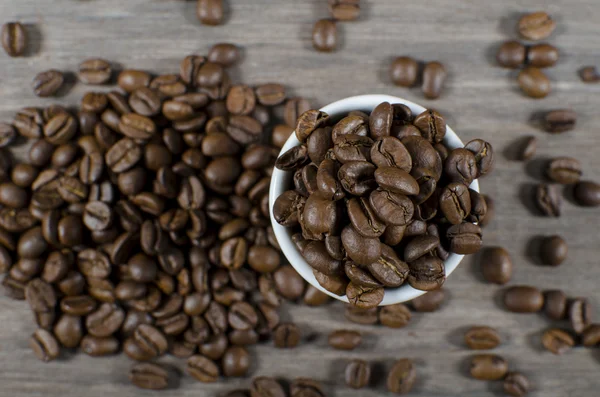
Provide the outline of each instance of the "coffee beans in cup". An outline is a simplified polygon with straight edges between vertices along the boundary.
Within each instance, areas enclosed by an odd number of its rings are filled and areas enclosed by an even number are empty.
[[[446,128],[445,120],[437,111],[427,110],[415,116],[406,105],[383,102],[368,115],[354,112],[334,121],[323,111],[309,110],[299,117],[295,132],[300,144],[283,153],[276,161],[276,168],[294,173],[294,187],[278,197],[274,204],[273,215],[277,222],[298,232],[296,241],[306,262],[313,268],[317,280],[326,290],[341,296],[345,294],[353,305],[362,309],[376,306],[382,301],[386,288],[398,288],[406,282],[416,289],[428,291],[441,287],[445,280],[444,262],[450,253],[467,254],[477,252],[481,245],[481,228],[475,224],[485,216],[486,209],[484,197],[468,188],[472,180],[489,172],[493,163],[493,149],[486,141],[472,140],[464,148],[448,149],[443,144]],[[445,147],[449,154],[443,159],[433,145]],[[422,224],[423,228],[415,228],[416,224]],[[415,131],[406,135],[408,129]]]

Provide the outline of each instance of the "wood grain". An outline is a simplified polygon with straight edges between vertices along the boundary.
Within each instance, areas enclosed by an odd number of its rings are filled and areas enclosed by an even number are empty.
[[[583,65],[600,64],[600,11],[597,0],[518,1],[424,0],[415,3],[392,0],[365,1],[360,21],[340,25],[341,46],[335,54],[319,54],[311,49],[310,37],[313,21],[327,15],[325,1],[267,0],[231,1],[225,26],[203,27],[195,19],[194,1],[140,0],[69,1],[65,0],[0,0],[1,23],[16,19],[27,24],[32,44],[28,57],[13,59],[0,53],[0,120],[9,121],[20,106],[45,106],[53,102],[69,105],[77,104],[86,87],[76,84],[62,97],[47,101],[34,97],[29,86],[34,74],[50,67],[72,72],[85,57],[99,56],[128,67],[148,69],[157,72],[177,72],[180,58],[190,53],[205,53],[212,43],[227,41],[244,46],[244,63],[233,71],[234,79],[253,84],[274,81],[285,83],[293,94],[308,97],[317,106],[351,95],[377,93],[396,95],[441,110],[465,142],[477,136],[490,141],[496,149],[497,159],[495,174],[481,181],[483,191],[496,198],[497,218],[485,231],[486,245],[502,245],[511,252],[516,268],[512,284],[525,283],[544,288],[562,288],[571,296],[585,296],[598,303],[598,210],[579,208],[566,201],[562,218],[541,218],[530,211],[521,196],[536,182],[542,159],[563,154],[581,159],[586,179],[600,169],[599,126],[600,85],[583,85],[575,72]],[[298,322],[304,333],[316,339],[293,350],[275,350],[270,343],[252,348],[252,375],[270,375],[288,378],[307,376],[322,380],[329,395],[355,397],[384,393],[385,371],[393,360],[402,357],[417,358],[419,379],[413,394],[421,396],[484,397],[502,395],[501,382],[488,383],[467,378],[464,361],[471,355],[460,342],[465,326],[479,324],[497,327],[505,339],[497,353],[507,356],[511,369],[524,371],[536,386],[532,396],[569,397],[597,396],[600,384],[598,374],[600,354],[595,350],[578,348],[561,358],[541,350],[539,333],[550,325],[542,316],[506,313],[498,304],[501,288],[482,283],[475,259],[466,260],[447,282],[450,299],[440,312],[424,315],[416,314],[410,326],[400,330],[351,325],[344,320],[341,303],[317,309],[290,305],[284,318]],[[47,365],[36,360],[26,345],[34,326],[27,304],[0,297],[0,396],[90,397],[157,394],[134,389],[127,380],[128,361],[124,356],[96,360],[80,354]],[[513,73],[493,66],[494,50],[501,41],[516,37],[514,26],[521,12],[545,9],[554,15],[559,26],[550,41],[562,51],[560,63],[547,71],[553,82],[553,92],[547,99],[535,101],[519,95]],[[409,55],[422,60],[441,60],[451,72],[444,96],[436,101],[426,101],[418,89],[401,89],[391,85],[386,73],[392,56]],[[563,235],[569,244],[569,260],[559,268],[537,267],[528,248],[533,237],[556,233]],[[546,135],[530,122],[532,113],[559,107],[573,108],[581,115],[576,131],[556,136]],[[375,362],[376,390],[353,391],[343,386],[343,361],[355,356]],[[176,395],[201,397],[218,395],[249,383],[249,379],[230,379],[206,386],[184,376]],[[364,330],[367,342],[356,352],[342,353],[326,348],[327,332],[344,327]],[[536,135],[540,141],[536,161],[526,165],[506,158],[510,145],[524,135]],[[184,367],[181,360],[167,360],[180,369]]]

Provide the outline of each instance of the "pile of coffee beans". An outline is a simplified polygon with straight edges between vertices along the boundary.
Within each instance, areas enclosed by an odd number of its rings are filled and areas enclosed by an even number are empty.
[[[550,80],[541,69],[554,66],[559,58],[559,51],[553,46],[547,43],[527,45],[515,40],[504,42],[499,48],[496,55],[497,63],[503,67],[513,69],[523,68],[520,72],[517,79],[522,92],[526,95],[533,98],[544,98],[551,92],[551,84]],[[555,21],[545,12],[536,12],[522,16],[518,24],[518,29],[521,36],[529,41],[537,41],[549,38],[556,26]]]
[[[231,43],[221,43],[212,47],[207,56],[191,55],[182,60],[179,74],[154,75],[142,70],[123,69],[116,77],[117,89],[85,93],[77,110],[54,105],[42,109],[29,107],[18,112],[11,124],[0,123],[0,274],[5,274],[2,284],[8,297],[28,301],[39,329],[30,338],[30,347],[41,361],[55,360],[66,349],[76,348],[93,357],[123,352],[133,360],[145,363],[133,366],[130,379],[137,386],[155,389],[169,385],[169,370],[148,362],[167,353],[187,359],[187,372],[200,382],[214,382],[221,376],[245,376],[252,360],[246,346],[272,338],[276,347],[293,348],[303,340],[298,325],[279,321],[278,307],[283,299],[319,306],[330,300],[328,296],[307,284],[291,266],[282,264],[279,247],[269,223],[268,196],[270,177],[279,149],[292,132],[298,116],[310,108],[303,98],[287,98],[285,86],[274,83],[251,86],[232,83],[225,69],[239,61],[239,48]],[[113,82],[113,69],[108,61],[95,58],[80,63],[77,75],[82,84],[97,85]],[[36,95],[51,96],[62,83],[62,73],[52,71],[36,76]],[[25,159],[15,160],[6,149],[25,144],[30,145]]]
[[[328,0],[330,18],[324,18],[315,22],[312,33],[312,42],[313,46],[317,51],[324,52],[332,52],[336,50],[338,43],[338,35],[337,22],[341,21],[344,22],[357,20],[360,15],[360,0]]]
[[[374,108],[370,115],[355,110],[335,123],[326,113],[311,109],[299,117],[295,132],[300,143],[277,158],[276,167],[293,173],[294,189],[284,192],[274,203],[273,216],[281,225],[298,230],[292,239],[313,271],[320,285],[336,295],[346,295],[351,303],[360,308],[375,307],[383,300],[384,288],[398,288],[406,281],[414,288],[427,291],[439,288],[445,281],[444,263],[450,253],[469,254],[478,251],[481,245],[481,228],[475,224],[485,217],[487,207],[483,196],[468,187],[473,180],[489,172],[493,164],[493,151],[489,143],[478,139],[472,140],[463,148],[449,149],[443,142],[446,131],[445,119],[436,111],[427,110],[414,117],[408,106],[384,102]]]
[[[404,87],[413,87],[420,81],[423,94],[428,99],[435,99],[439,98],[443,90],[447,75],[446,67],[442,63],[435,61],[422,64],[413,58],[406,56],[401,56],[394,59],[390,67],[389,72],[392,82],[396,85]]]

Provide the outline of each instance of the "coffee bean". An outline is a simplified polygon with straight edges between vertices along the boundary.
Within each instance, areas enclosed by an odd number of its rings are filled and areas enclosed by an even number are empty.
[[[515,69],[519,68],[525,64],[527,51],[526,47],[521,43],[517,41],[512,40],[503,43],[499,48],[496,54],[496,60],[499,65],[506,68]]]
[[[131,93],[137,89],[143,87],[148,87],[151,81],[151,77],[149,73],[139,70],[127,69],[120,72],[118,76],[117,83],[121,89],[128,93]]]
[[[328,337],[328,341],[329,345],[335,349],[342,350],[353,350],[359,346],[362,342],[362,338],[361,333],[357,331],[347,330],[338,330],[330,333]]]
[[[223,374],[228,377],[241,377],[246,376],[250,365],[250,356],[248,352],[245,348],[238,346],[232,346],[226,350],[223,356],[222,360],[222,364]]]
[[[156,132],[156,124],[150,119],[141,115],[133,113],[129,113],[122,116],[119,123],[119,129],[122,134],[131,139],[142,140],[150,139]]]
[[[102,338],[94,337],[89,335],[85,335],[82,339],[80,344],[82,351],[90,356],[95,357],[99,357],[116,354],[119,350],[120,345],[118,339],[113,337]]]
[[[519,147],[519,152],[517,158],[522,161],[528,161],[534,156],[537,149],[537,138],[533,136],[529,136],[524,138]]]
[[[570,157],[558,157],[549,162],[546,169],[546,174],[552,181],[563,184],[573,184],[578,182],[582,173],[581,165],[578,160]]]
[[[142,150],[140,146],[135,143],[131,138],[123,138],[114,144],[107,152],[105,156],[105,161],[112,171],[118,173],[126,171],[133,167],[141,158],[142,154]]]
[[[418,62],[412,58],[407,56],[404,56],[395,58],[391,65],[390,72],[390,76],[393,83],[399,86],[408,87],[413,86],[416,82],[418,77],[419,67]]]
[[[59,71],[53,69],[40,73],[33,78],[32,86],[35,95],[42,97],[47,97],[52,96],[60,89],[64,82],[64,78],[63,74]]]
[[[22,208],[26,206],[28,201],[28,195],[26,190],[12,183],[8,182],[0,184],[0,203],[8,207],[13,208]]]
[[[442,213],[451,224],[459,226],[471,211],[471,202],[468,188],[463,183],[455,182],[445,187],[442,191],[439,200],[439,207]]]
[[[522,92],[529,97],[537,99],[546,97],[551,91],[551,83],[549,79],[540,69],[529,66],[522,70],[519,74],[517,79]]]
[[[400,328],[405,327],[409,323],[411,319],[411,315],[410,311],[407,306],[401,303],[391,305],[382,307],[379,313],[379,320],[382,325],[391,328]]]
[[[443,303],[445,297],[445,293],[443,289],[438,289],[426,293],[416,298],[411,301],[411,305],[414,310],[418,312],[433,312],[438,310]]]
[[[405,394],[410,392],[416,380],[416,370],[411,359],[404,358],[395,362],[387,376],[386,384],[388,391],[398,394]]]
[[[197,380],[204,383],[210,383],[214,382],[218,379],[220,372],[218,367],[213,361],[206,357],[201,355],[197,355],[190,357],[187,361],[187,372],[193,377]]]
[[[312,379],[304,378],[297,378],[293,380],[290,386],[290,396],[304,396],[325,397],[325,394],[320,383]],[[349,0],[354,1],[356,0]]]
[[[143,389],[158,390],[166,389],[169,384],[169,373],[165,368],[157,364],[151,363],[135,363],[131,368],[129,375],[130,381],[136,386]]]
[[[29,341],[29,345],[32,350],[37,358],[42,361],[47,362],[51,361],[55,359],[59,356],[60,350],[59,344],[55,338],[51,333],[46,330],[42,329],[37,329],[32,335]]]
[[[422,257],[409,264],[410,272],[408,276],[408,281],[411,286],[416,289],[427,291],[433,290],[441,287],[445,281],[445,273],[444,262],[438,258],[434,257]]]
[[[238,62],[241,56],[239,48],[235,44],[227,43],[219,43],[214,45],[209,49],[207,59],[211,62],[219,64],[225,67],[231,66]]]
[[[567,313],[567,297],[562,291],[558,290],[549,290],[544,293],[544,311],[546,315],[550,318],[554,320],[561,320],[565,318]]]
[[[550,329],[545,332],[542,337],[542,344],[546,349],[554,354],[561,355],[565,353],[571,349],[575,345],[575,341],[573,337],[567,332],[560,329]]]
[[[351,282],[348,285],[346,289],[346,294],[348,299],[351,304],[360,308],[368,308],[375,307],[380,304],[384,296],[384,292],[383,288],[371,288],[359,286]]]
[[[329,9],[332,17],[337,20],[346,21],[352,21],[358,19],[360,12],[360,0],[329,0]]]
[[[99,58],[91,58],[80,63],[78,74],[79,80],[85,84],[92,85],[98,85],[107,83],[111,79],[112,73],[111,66],[109,62]]]
[[[532,66],[540,68],[551,67],[558,61],[559,57],[559,53],[556,47],[549,44],[536,44],[528,48],[527,53],[527,63]]]
[[[581,339],[582,345],[588,347],[592,347],[597,346],[600,342],[600,326],[597,324],[590,324],[584,331],[582,335]]]
[[[371,373],[371,369],[369,364],[365,360],[354,359],[347,364],[345,370],[345,381],[346,385],[354,389],[360,389],[368,385],[370,380]]]
[[[592,308],[587,299],[583,298],[575,298],[570,302],[568,310],[568,315],[572,328],[578,335],[582,333],[587,327],[591,322],[592,312]]]
[[[76,316],[85,316],[89,314],[95,310],[97,306],[97,302],[91,297],[87,295],[80,295],[78,296],[68,296],[61,299],[60,305],[60,309],[65,313],[69,315]]]
[[[523,397],[527,395],[530,389],[530,382],[526,376],[518,372],[509,372],[504,380],[503,388],[504,392],[512,396],[519,397]]]
[[[556,23],[548,13],[541,11],[524,15],[520,18],[518,26],[519,33],[526,39],[534,41],[541,40],[549,37],[556,27]]]
[[[429,62],[424,67],[422,75],[422,91],[427,99],[438,99],[444,87],[445,81],[447,77],[447,72],[445,66],[439,62]]]
[[[574,188],[574,197],[578,205],[589,207],[600,205],[600,186],[594,182],[588,181],[581,181],[576,184]]]
[[[559,217],[561,213],[562,199],[556,185],[542,184],[537,185],[535,196],[536,204],[544,216]]]
[[[117,331],[122,324],[125,317],[124,311],[114,304],[103,303],[96,311],[88,315],[86,319],[86,327],[91,335],[99,337],[106,337],[111,335]]]
[[[17,135],[15,129],[9,124],[4,123],[0,123],[0,148],[5,147],[9,145],[13,142]]]
[[[498,346],[501,342],[501,338],[498,332],[494,329],[490,327],[484,326],[471,327],[465,334],[464,337],[466,345],[471,349],[476,350],[484,350],[493,349]]]
[[[546,237],[543,241],[541,245],[540,252],[542,263],[551,266],[558,266],[563,263],[567,256],[568,248],[567,244],[561,236],[555,235],[554,236]]]
[[[477,177],[483,176],[490,172],[493,168],[494,162],[494,156],[493,147],[487,142],[483,140],[479,139],[474,139],[469,142],[465,145],[465,149],[468,150],[474,154],[477,167],[476,166],[477,174],[476,172]]]
[[[397,167],[378,167],[374,173],[375,179],[379,187],[390,192],[411,196],[419,193],[419,186],[416,180],[407,172]]]
[[[62,346],[69,348],[73,348],[79,346],[81,339],[83,336],[83,331],[80,317],[63,314],[56,323],[53,330],[55,336]]]
[[[9,22],[2,25],[1,36],[2,45],[7,54],[12,57],[17,57],[23,55],[28,45],[27,34],[24,26],[18,22]]]
[[[293,348],[297,346],[300,341],[301,334],[299,329],[297,325],[292,323],[281,323],[275,328],[273,332],[273,336],[274,344],[276,348]]]
[[[197,3],[196,14],[198,19],[202,24],[212,26],[219,25],[223,23],[224,15],[224,8],[222,0],[198,0]]]
[[[273,106],[281,104],[285,100],[286,96],[285,88],[283,85],[275,83],[270,83],[266,84],[259,85],[255,90],[257,99],[259,103],[265,106]]]
[[[400,260],[392,248],[384,244],[381,244],[381,256],[375,261],[369,264],[368,268],[372,275],[382,284],[387,287],[397,287],[403,284],[409,274],[409,268],[407,264]]]
[[[313,47],[317,50],[323,52],[330,52],[335,50],[337,46],[337,28],[335,20],[325,19],[321,19],[316,22],[313,28],[312,35],[312,39]]]
[[[505,290],[503,302],[507,310],[518,313],[532,313],[540,311],[542,309],[544,302],[544,297],[541,291],[534,287],[528,286],[514,286]]]
[[[579,74],[582,81],[586,83],[595,83],[599,81],[600,81],[600,75],[598,72],[597,68],[594,66],[584,66],[586,67],[582,67],[579,71]]]
[[[286,397],[287,395],[283,388],[279,382],[273,378],[263,376],[254,378],[251,385],[250,394],[251,397]]]
[[[510,255],[507,250],[501,247],[491,247],[485,249],[481,261],[481,271],[485,280],[491,283],[503,285],[510,281],[512,274],[513,264]]]
[[[503,357],[492,354],[480,354],[472,356],[470,366],[470,373],[473,378],[480,380],[499,380],[504,378],[508,371],[508,363]]]
[[[301,276],[296,271],[293,267],[286,265],[287,266],[282,266],[273,273],[273,277],[276,289],[281,296],[289,300],[296,301],[303,295],[305,287],[305,282]]]

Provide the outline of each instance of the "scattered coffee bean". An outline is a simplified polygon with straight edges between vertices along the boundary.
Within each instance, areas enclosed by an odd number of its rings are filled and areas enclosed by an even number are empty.
[[[508,41],[502,44],[499,48],[496,54],[496,59],[499,65],[503,67],[508,68],[515,69],[520,67],[525,64],[527,50],[525,46],[521,43],[513,40],[514,41]]]
[[[433,312],[438,310],[444,302],[446,294],[444,290],[440,288],[426,293],[410,301],[412,307],[415,311],[420,312]]]
[[[562,291],[558,290],[550,290],[544,292],[544,301],[545,299],[544,310],[545,314],[552,320],[562,320],[566,317],[567,311],[567,297]]]
[[[370,364],[363,360],[355,359],[347,363],[345,370],[344,376],[346,385],[354,389],[359,389],[363,388],[369,384],[371,373],[371,369]]]
[[[594,207],[600,205],[600,185],[594,182],[588,181],[581,181],[576,184],[574,188],[574,197],[577,203],[582,206],[589,207]]]
[[[198,19],[201,23],[205,25],[214,26],[219,25],[223,23],[224,15],[224,9],[223,0],[197,0],[197,4],[196,13]]]
[[[535,41],[544,39],[549,37],[556,27],[556,23],[548,13],[541,11],[523,15],[519,21],[518,26],[519,32],[524,38]]]
[[[169,382],[169,373],[165,368],[157,364],[151,363],[135,363],[131,368],[129,375],[130,381],[136,386],[143,389],[158,390],[167,389]]]
[[[388,374],[386,383],[388,391],[398,394],[405,394],[410,392],[416,380],[416,370],[411,359],[404,358],[397,361],[395,363]]]
[[[360,0],[329,0],[329,9],[332,17],[337,20],[346,21],[352,21],[358,19],[360,12]]]
[[[558,157],[549,162],[546,169],[546,175],[555,182],[563,184],[573,184],[579,181],[582,173],[582,168],[580,162],[576,159],[568,157]]]
[[[470,373],[473,378],[481,380],[499,380],[504,378],[508,371],[508,363],[503,357],[492,354],[479,354],[481,355],[476,355],[471,358]]]
[[[596,83],[600,81],[600,74],[597,69],[596,66],[584,66],[586,67],[582,67],[579,71],[579,74],[582,81],[586,83]]]
[[[556,217],[560,217],[561,211],[562,199],[556,185],[542,184],[537,185],[535,197],[536,203],[543,215],[547,216]]]
[[[544,297],[541,291],[534,287],[528,286],[513,286],[505,290],[503,302],[507,310],[518,313],[532,313],[540,311],[544,304]]]
[[[204,383],[209,383],[216,382],[220,373],[219,369],[216,363],[208,358],[204,356],[200,355],[194,355],[187,360],[187,372],[193,377],[197,380]]]
[[[531,159],[535,155],[537,148],[537,138],[533,136],[529,136],[524,138],[519,148],[519,152],[517,158],[522,161],[527,161]]]
[[[353,350],[359,346],[362,341],[362,337],[359,331],[343,330],[337,330],[329,334],[328,341],[329,345],[335,349],[342,350]]]
[[[224,67],[228,67],[233,65],[239,62],[241,56],[239,47],[234,44],[230,43],[219,43],[212,46],[209,50],[207,58],[209,62],[217,63]]]
[[[501,247],[491,247],[484,250],[481,261],[481,271],[485,280],[491,283],[503,285],[510,281],[512,274],[513,264],[508,251]]]
[[[530,389],[530,383],[527,377],[521,373],[517,372],[509,372],[504,380],[503,388],[505,393],[512,396],[519,397],[524,397],[529,393]]]
[[[29,341],[29,345],[32,350],[37,358],[42,361],[47,362],[51,361],[57,358],[60,352],[60,348],[58,343],[54,336],[46,330],[40,328],[34,332]]]
[[[225,352],[222,359],[222,367],[224,375],[230,377],[241,377],[246,376],[250,365],[250,356],[248,351],[244,347],[238,346],[230,346]]]
[[[560,329],[550,329],[545,332],[542,337],[542,344],[546,349],[554,354],[561,355],[565,353],[571,349],[575,345],[575,341],[572,335],[567,332]]]
[[[330,52],[336,49],[338,40],[337,35],[337,28],[335,20],[325,19],[321,19],[316,22],[313,28],[312,36],[312,40],[313,46],[316,50],[323,52]]]
[[[549,79],[540,69],[530,66],[522,69],[518,76],[518,81],[520,88],[524,94],[532,98],[538,99],[546,97],[551,92],[551,83]]]
[[[379,320],[381,324],[387,327],[394,328],[401,328],[405,326],[410,322],[411,316],[410,311],[407,306],[401,303],[396,304],[382,307],[379,313]]]
[[[600,342],[600,324],[591,324],[583,331],[581,338],[582,345],[588,347],[592,347],[597,346]]]
[[[571,325],[572,329],[579,335],[584,331],[591,322],[592,312],[592,308],[590,304],[587,299],[583,298],[575,298],[570,302],[568,310],[568,315]]]
[[[418,76],[419,69],[419,65],[417,61],[410,57],[403,56],[394,59],[390,68],[390,76],[393,83],[399,86],[408,87],[412,87],[416,83]]]
[[[497,347],[501,342],[501,338],[498,332],[494,329],[490,327],[484,326],[471,327],[464,335],[466,345],[471,349],[476,350],[484,350],[493,349]]]
[[[62,86],[64,82],[64,77],[62,73],[53,69],[37,74],[32,83],[32,87],[35,95],[42,97],[46,97],[53,96]]]
[[[80,81],[89,85],[95,85],[104,84],[110,81],[112,74],[111,66],[109,62],[105,60],[97,58],[93,58],[84,61],[79,66],[78,76]]]
[[[545,113],[543,119],[543,126],[546,131],[552,133],[560,133],[572,130],[576,126],[577,118],[577,114],[575,111],[567,109],[557,109]]]
[[[28,45],[27,34],[24,26],[18,22],[8,22],[3,25],[0,33],[2,45],[7,54],[12,57],[17,57],[23,55]]]
[[[539,68],[544,68],[553,66],[557,62],[559,58],[559,53],[557,48],[549,44],[536,44],[528,48],[527,55],[527,61],[528,65]]]
[[[558,266],[563,263],[567,256],[568,248],[566,241],[560,236],[554,235],[555,236],[546,237],[542,242],[540,252],[540,256],[543,264],[551,266]]]
[[[422,91],[427,99],[438,99],[444,87],[445,81],[447,77],[447,72],[445,66],[439,62],[429,62],[424,67],[422,75]]]

